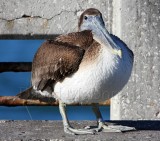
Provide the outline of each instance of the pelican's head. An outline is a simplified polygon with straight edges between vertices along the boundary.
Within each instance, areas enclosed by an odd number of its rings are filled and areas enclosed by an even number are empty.
[[[95,30],[95,24],[93,23],[98,22],[102,27],[106,27],[105,26],[102,16],[101,12],[99,10],[92,8],[90,8],[86,10],[81,14],[78,25],[79,29],[79,31],[88,30],[92,30],[93,33]]]
[[[109,33],[105,27],[105,24],[103,20],[101,12],[99,10],[92,8],[90,8],[86,10],[81,14],[78,25],[79,31],[90,30],[91,30],[94,39],[101,44],[106,44],[106,42],[110,44],[107,46],[110,51],[114,54],[116,54],[120,56],[120,57],[122,56],[121,52],[121,48],[114,42]]]

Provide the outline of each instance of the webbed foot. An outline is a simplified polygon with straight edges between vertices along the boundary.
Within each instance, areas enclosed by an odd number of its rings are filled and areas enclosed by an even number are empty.
[[[132,131],[137,130],[133,127],[131,127],[119,125],[107,125],[103,122],[99,122],[98,127],[88,126],[84,128],[87,129],[93,129],[98,132],[102,131],[103,132],[121,132]]]

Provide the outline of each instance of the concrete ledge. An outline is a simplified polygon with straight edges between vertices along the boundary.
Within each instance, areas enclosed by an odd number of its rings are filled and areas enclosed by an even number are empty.
[[[0,140],[8,140],[6,141],[14,140],[18,141],[27,140],[31,140],[29,141],[36,140],[41,140],[45,141],[54,140],[52,141],[59,140],[69,140],[67,141],[76,140],[110,140],[127,141],[125,140],[134,141],[159,141],[160,135],[160,121],[112,121],[112,123],[120,124],[122,125],[133,126],[140,130],[136,131],[135,131],[123,133],[105,133],[99,132],[98,134],[94,135],[74,135],[74,136],[66,134],[63,131],[63,126],[61,121],[9,121],[1,120],[0,123]],[[96,125],[96,121],[71,121],[71,124],[76,128],[82,128],[87,125]]]

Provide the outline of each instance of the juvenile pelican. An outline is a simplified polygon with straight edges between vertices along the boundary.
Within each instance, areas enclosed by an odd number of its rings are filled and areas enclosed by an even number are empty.
[[[53,40],[47,41],[39,48],[35,56],[33,61],[32,72],[32,85],[33,87],[29,89],[32,93],[36,93],[38,95],[49,96],[58,99],[59,103],[59,109],[63,120],[64,130],[66,133],[73,134],[93,134],[97,131],[108,131],[119,132],[122,130],[131,130],[134,128],[126,127],[125,128],[119,127],[112,127],[105,125],[102,117],[98,107],[98,103],[105,100],[110,98],[119,92],[124,87],[128,80],[131,74],[133,63],[133,54],[131,50],[126,46],[126,44],[117,37],[109,33],[105,27],[101,12],[99,10],[92,8],[86,10],[82,13],[80,17],[78,26],[79,28],[79,32],[70,33],[66,35],[62,35]],[[67,104],[71,104],[73,103],[91,103],[93,106],[93,110],[97,118],[98,123],[98,127],[93,129],[91,128],[79,129],[75,129],[70,126],[67,116],[65,108]]]

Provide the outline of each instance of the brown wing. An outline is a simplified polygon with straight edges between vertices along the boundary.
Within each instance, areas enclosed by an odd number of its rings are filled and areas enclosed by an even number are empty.
[[[88,40],[86,40],[86,46],[84,43],[83,37],[84,38],[84,32],[78,32],[76,33],[70,34],[57,37],[56,39],[51,41],[47,41],[44,43],[42,45],[38,50],[34,58],[32,68],[32,85],[34,86],[39,90],[41,90],[48,89],[48,85],[50,90],[57,81],[62,81],[65,77],[70,75],[77,71],[79,67],[79,65],[82,59],[85,52],[85,47],[86,49],[88,45],[89,46]],[[76,46],[77,43],[79,43],[79,46]],[[71,37],[75,37],[73,39],[73,41]],[[93,40],[91,35],[90,39],[91,38]],[[83,40],[83,43],[81,41]],[[68,38],[68,43],[67,41]]]

